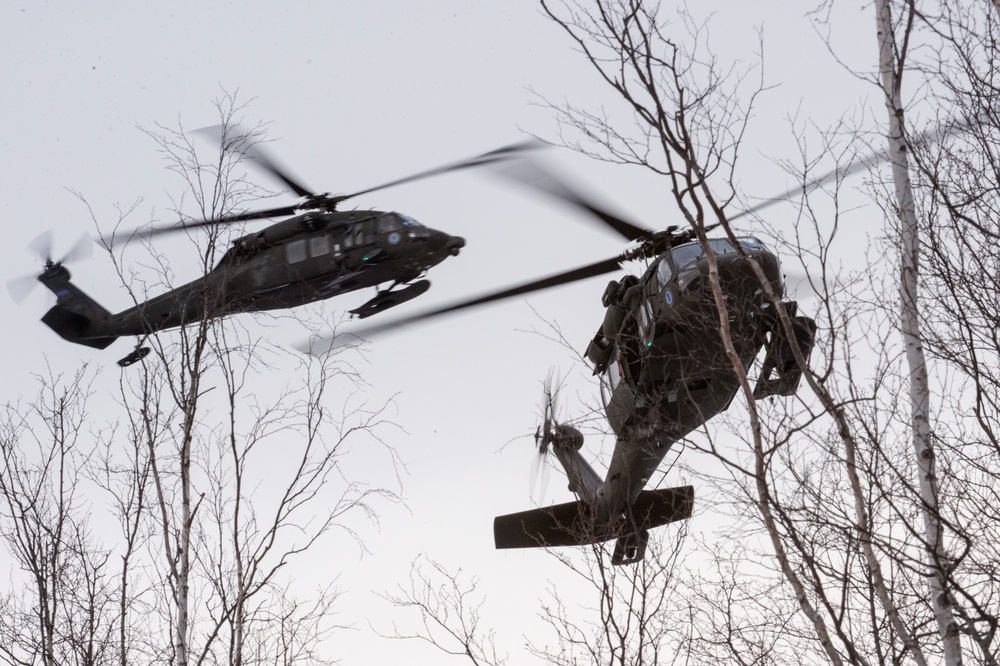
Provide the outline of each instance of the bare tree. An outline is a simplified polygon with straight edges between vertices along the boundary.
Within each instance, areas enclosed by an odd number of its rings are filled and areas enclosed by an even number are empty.
[[[36,418],[52,435],[52,443],[33,458],[22,455],[28,422],[13,405],[6,409],[3,492],[9,548],[23,567],[37,571],[34,588],[19,588],[4,599],[4,608],[36,611],[7,619],[20,641],[3,649],[9,663],[153,663],[192,664],[325,663],[331,660],[327,641],[338,630],[336,570],[327,583],[303,590],[290,574],[290,564],[319,545],[364,552],[357,521],[375,523],[382,503],[397,501],[393,491],[348,474],[343,463],[355,441],[381,444],[390,470],[397,458],[380,434],[392,426],[387,403],[368,405],[348,352],[306,357],[279,348],[235,320],[214,318],[225,295],[212,290],[194,290],[192,298],[206,299],[199,315],[176,330],[148,336],[154,355],[118,375],[112,408],[120,416],[85,417],[80,379],[71,400],[59,396],[51,380],[52,405],[40,401]],[[177,217],[213,219],[232,212],[257,192],[240,167],[250,146],[263,138],[261,127],[248,131],[238,122],[246,107],[227,95],[217,103],[222,123],[222,145],[211,161],[203,160],[187,132],[163,128],[151,133],[170,171],[182,177],[188,193],[175,201]],[[173,265],[139,234],[123,236],[121,232],[139,204],[120,211],[117,234],[104,236],[109,254],[126,290],[137,305],[174,280]],[[235,228],[211,224],[203,235],[189,236],[199,272],[213,270]],[[98,506],[109,508],[118,528],[98,540],[88,520]],[[142,275],[132,269],[141,251],[149,252]],[[43,631],[28,632],[25,617],[34,617]]]
[[[92,373],[85,367],[70,378],[50,374],[39,377],[40,391],[33,401],[24,404],[10,403],[4,406],[0,423],[0,453],[3,463],[0,473],[0,529],[7,548],[26,576],[24,588],[13,587],[3,600],[4,613],[0,625],[0,659],[9,664],[108,664],[113,650],[111,639],[113,615],[107,553],[92,532],[86,517],[88,501],[83,497],[81,467],[86,454],[85,424]]]
[[[484,602],[477,589],[478,579],[465,575],[462,571],[452,572],[438,562],[427,559],[415,561],[411,567],[411,579],[408,586],[400,585],[396,592],[384,594],[384,598],[395,608],[418,612],[421,626],[415,630],[405,630],[394,624],[392,632],[379,634],[385,637],[400,640],[418,640],[445,654],[465,658],[478,666],[498,666],[507,663],[507,658],[498,655],[493,630],[482,628],[480,610]]]
[[[795,601],[806,624],[775,623],[758,645],[798,645],[798,653],[780,655],[790,663],[806,654],[831,663],[962,663],[961,633],[973,638],[984,663],[992,663],[994,579],[981,568],[993,531],[973,508],[989,503],[988,478],[998,469],[988,450],[958,444],[973,404],[979,424],[993,426],[985,383],[929,367],[922,351],[925,345],[960,369],[990,367],[994,340],[976,342],[979,331],[996,329],[981,316],[996,301],[990,259],[996,238],[988,223],[995,190],[989,141],[947,153],[929,148],[949,127],[921,134],[906,130],[901,85],[903,73],[918,72],[920,84],[952,95],[935,98],[978,137],[996,136],[990,120],[996,92],[992,46],[996,17],[991,10],[941,2],[935,15],[913,3],[877,3],[880,76],[872,80],[883,94],[890,112],[888,156],[893,168],[888,196],[876,193],[888,221],[867,269],[835,286],[829,249],[838,222],[823,224],[817,203],[828,196],[836,206],[841,180],[815,179],[817,156],[806,156],[801,171],[800,224],[785,249],[802,258],[821,262],[819,355],[805,377],[812,396],[775,405],[753,401],[750,368],[743,367],[729,342],[728,313],[713,264],[711,275],[720,332],[745,398],[729,423],[742,448],[726,448],[712,429],[696,441],[723,464],[723,475],[691,471],[718,485],[738,518],[760,523],[769,548],[756,544]],[[567,143],[602,158],[651,169],[666,176],[677,205],[702,241],[706,225],[718,223],[733,240],[732,183],[744,115],[698,114],[700,101],[722,97],[722,110],[741,109],[735,88],[719,86],[725,77],[704,73],[697,86],[690,77],[699,67],[683,57],[704,33],[689,29],[687,50],[675,41],[682,32],[657,15],[658,5],[638,1],[543,4],[544,10],[566,30],[605,83],[632,110],[633,130],[625,134],[628,123],[566,105],[558,109],[562,128],[576,133]],[[921,167],[932,202],[968,228],[920,234],[925,225],[933,230],[934,208],[918,208],[905,155],[921,145],[929,147]],[[941,311],[962,309],[925,333],[918,265],[932,248]],[[779,312],[780,325],[790,334],[790,318],[758,269],[762,289]],[[934,381],[949,404],[935,424],[930,400]],[[917,42],[929,57],[908,67]],[[715,631],[732,629],[733,624],[713,622],[701,645]],[[899,301],[881,298],[886,286],[898,288]],[[700,58],[709,70],[726,69],[708,56]],[[898,257],[899,274],[881,270]],[[975,451],[977,466],[957,465]],[[857,159],[858,149],[849,149],[837,159]],[[890,344],[891,333],[902,334],[902,348]],[[736,658],[737,644],[718,639]],[[833,170],[842,175],[856,169],[848,163]],[[823,158],[838,157],[825,141]],[[812,634],[812,640],[790,642],[789,637]],[[681,14],[680,27],[694,25],[687,14]],[[965,172],[962,188],[948,187]],[[746,610],[728,606],[730,617]]]

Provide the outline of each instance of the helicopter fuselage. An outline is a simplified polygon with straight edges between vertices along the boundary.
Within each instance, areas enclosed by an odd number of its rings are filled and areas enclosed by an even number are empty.
[[[107,312],[71,283],[69,272],[59,264],[51,267],[38,278],[58,296],[57,305],[42,319],[67,340],[103,349],[119,336],[142,336],[200,320],[240,313],[291,308],[360,289],[392,283],[388,289],[354,312],[362,318],[424,292],[429,284],[424,279],[396,292],[391,288],[412,282],[446,258],[458,254],[465,240],[423,226],[404,214],[371,210],[306,214],[278,222],[257,233],[238,238],[214,268],[202,277],[115,314]]]
[[[673,244],[654,257],[642,276],[629,275],[608,284],[604,294],[605,318],[585,352],[601,379],[602,403],[616,440],[607,474],[602,478],[580,454],[585,438],[574,426],[546,422],[545,431],[535,435],[542,454],[551,449],[563,468],[577,501],[499,516],[494,519],[494,535],[497,548],[581,545],[616,539],[612,564],[628,564],[642,559],[650,528],[691,517],[694,495],[692,487],[645,489],[670,447],[728,407],[741,386],[723,338],[719,304],[710,280],[711,262],[698,241]],[[792,318],[792,340],[786,335],[774,304],[769,299],[755,269],[759,268],[775,294],[785,293],[778,257],[755,237],[737,238],[738,247],[725,238],[706,241],[714,258],[730,347],[745,369],[751,367],[762,348],[768,349],[753,392],[755,398],[794,394],[802,373],[793,346],[808,360],[816,328],[812,319],[795,316],[796,303],[785,301],[781,305]]]
[[[697,241],[672,248],[655,259],[642,277],[628,276],[609,285],[605,293],[606,318],[586,351],[601,378],[602,398],[606,414],[617,441],[605,480],[595,492],[597,519],[610,521],[621,515],[646,486],[672,445],[728,407],[740,386],[721,337],[719,313],[709,280],[709,261]],[[784,293],[778,257],[756,238],[738,238],[744,259],[727,239],[708,240],[714,255],[733,348],[745,368],[749,368],[775,328],[775,312],[749,262],[756,261],[776,293]]]

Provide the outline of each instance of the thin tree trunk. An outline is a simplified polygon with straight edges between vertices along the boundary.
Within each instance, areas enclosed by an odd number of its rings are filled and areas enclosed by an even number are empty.
[[[920,237],[909,175],[907,147],[904,138],[903,108],[901,98],[901,65],[904,55],[896,55],[890,0],[876,0],[880,71],[889,119],[888,143],[900,223],[900,287],[901,329],[909,368],[912,439],[919,478],[918,483],[924,521],[925,545],[928,561],[931,601],[947,666],[961,666],[962,651],[951,599],[947,591],[947,556],[943,543],[943,528],[939,513],[934,447],[930,425],[930,395],[927,369],[922,342],[918,296]]]

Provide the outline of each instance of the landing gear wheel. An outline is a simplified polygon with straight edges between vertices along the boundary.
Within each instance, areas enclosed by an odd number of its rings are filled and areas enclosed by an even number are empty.
[[[143,359],[150,353],[151,349],[148,347],[137,347],[133,352],[118,361],[118,365],[121,367],[127,367]]]

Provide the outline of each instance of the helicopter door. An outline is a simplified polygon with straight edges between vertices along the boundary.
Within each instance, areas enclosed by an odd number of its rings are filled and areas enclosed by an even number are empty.
[[[369,219],[362,222],[363,242],[367,245],[374,245],[377,239],[376,232],[376,226],[375,219]]]

